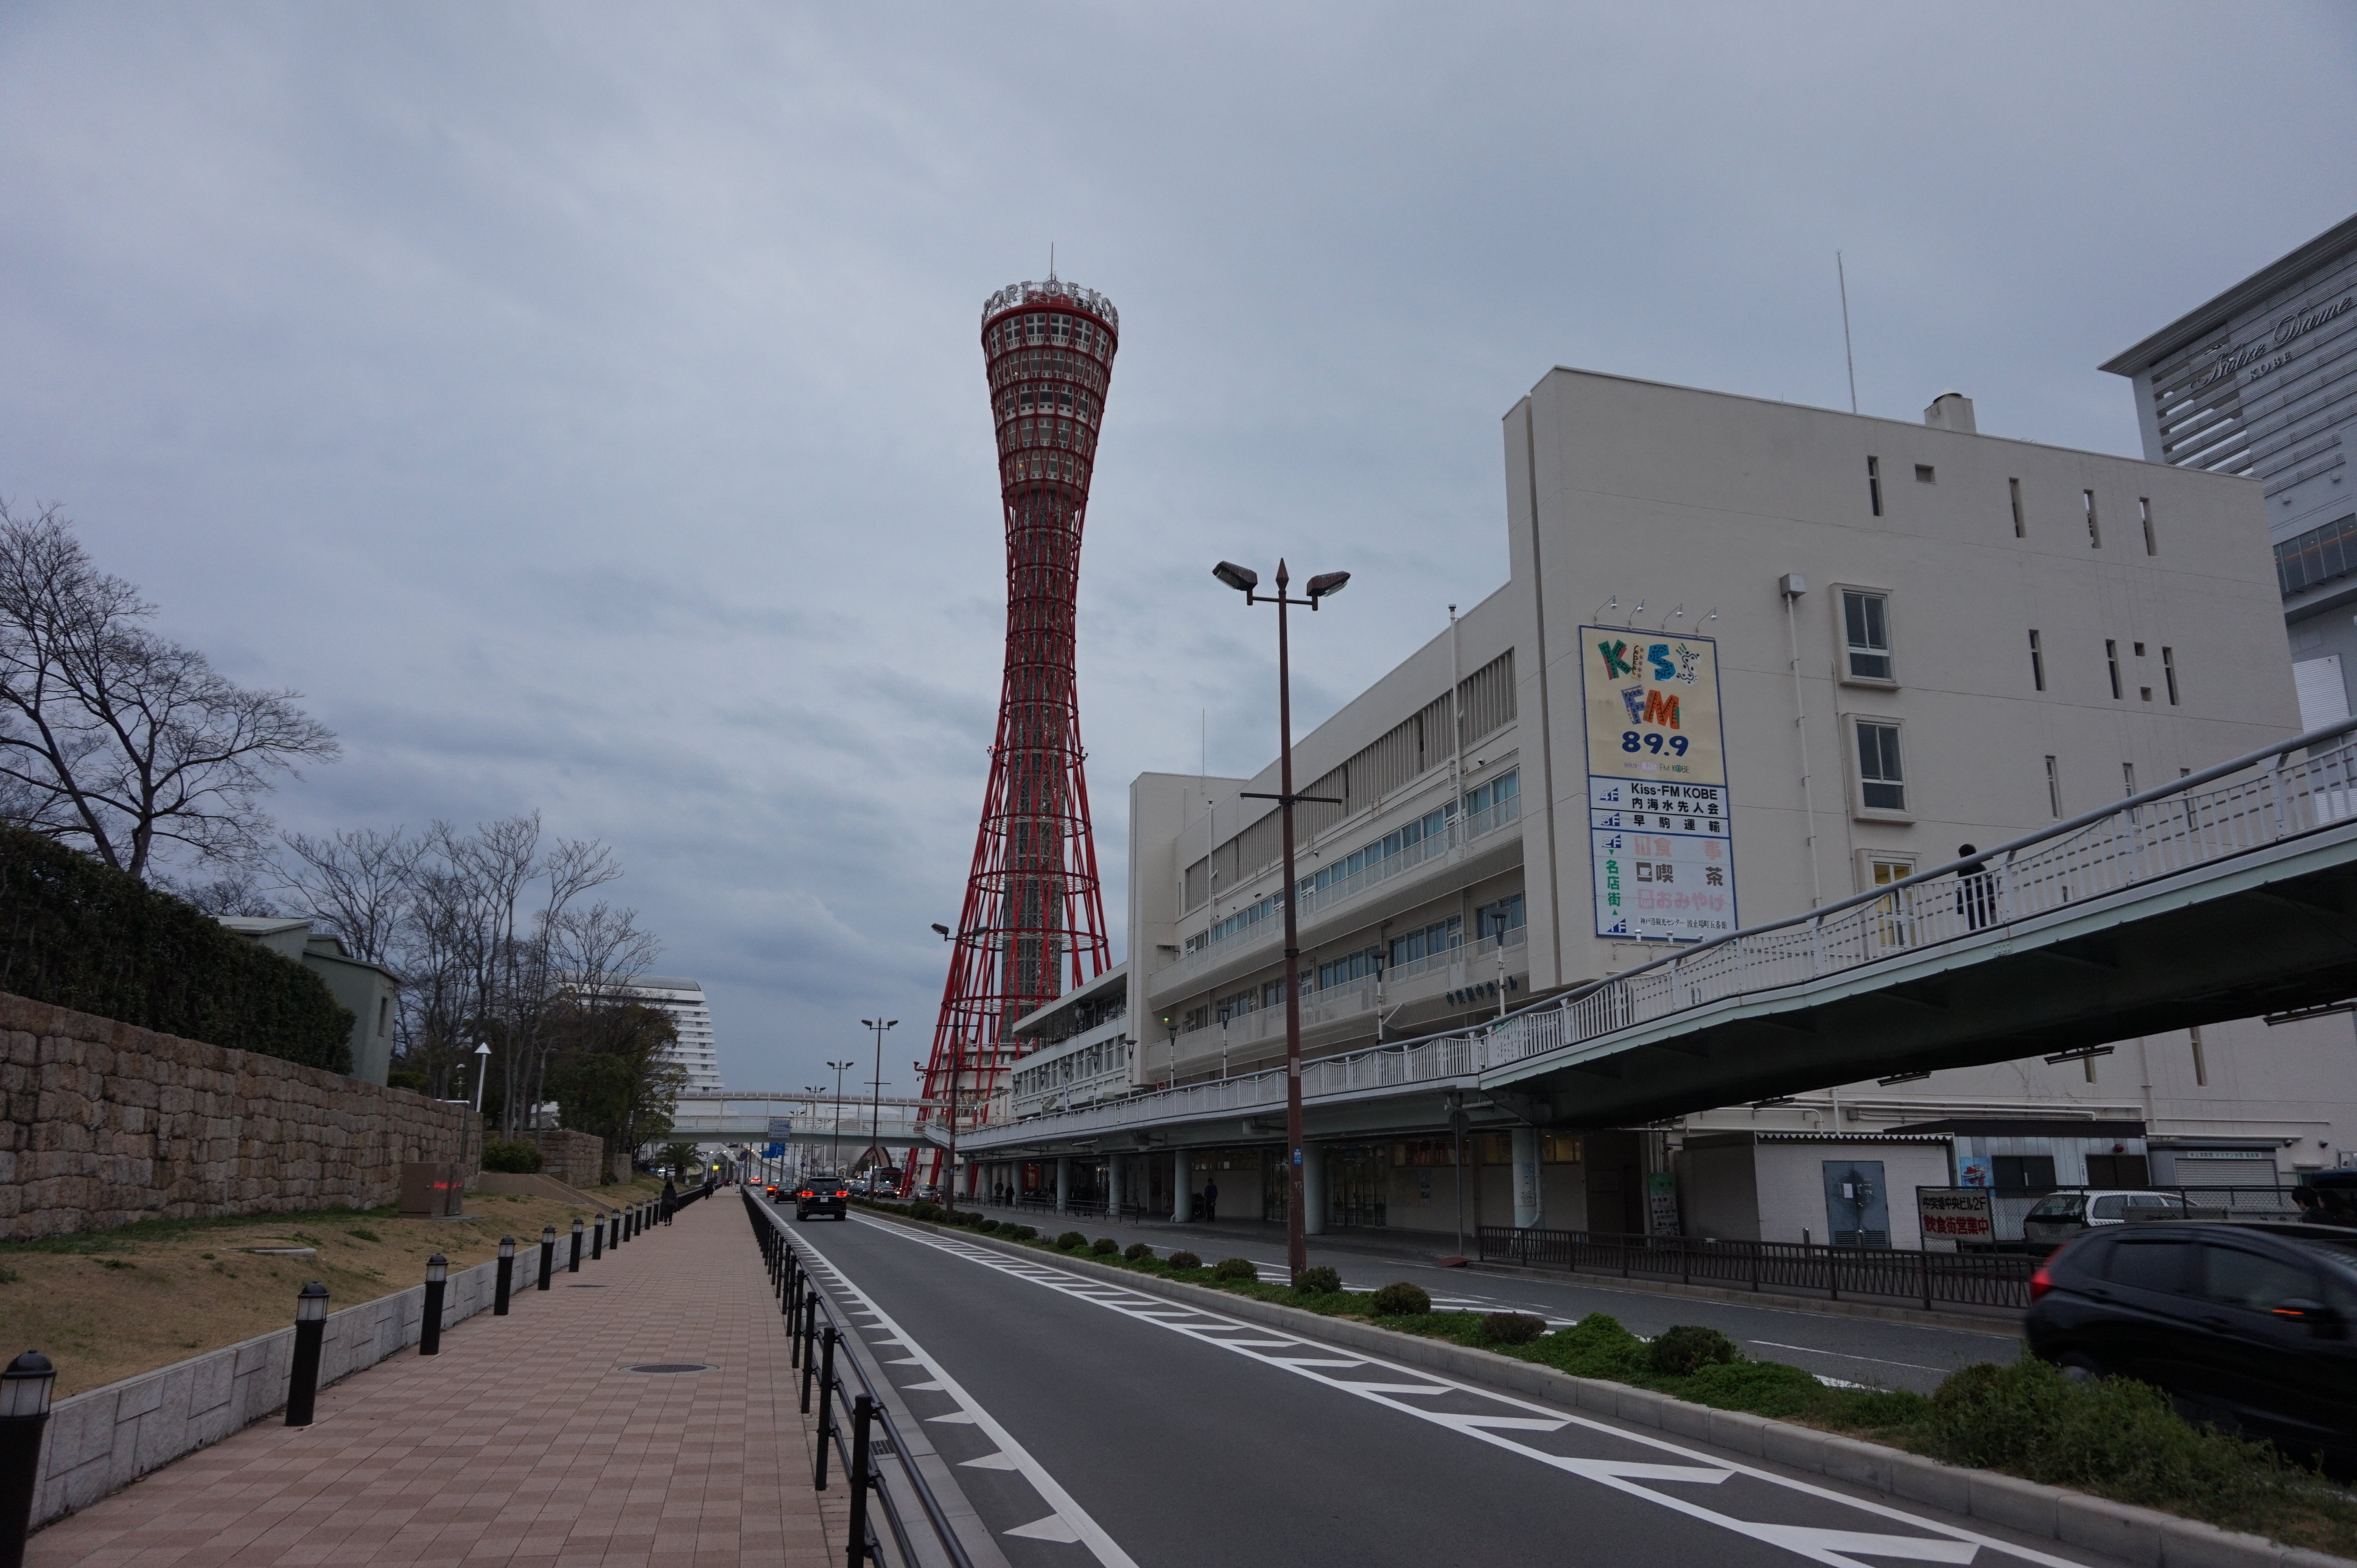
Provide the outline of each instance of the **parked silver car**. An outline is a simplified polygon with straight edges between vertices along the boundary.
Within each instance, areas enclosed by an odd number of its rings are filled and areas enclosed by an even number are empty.
[[[2082,1189],[2050,1193],[2026,1213],[2022,1225],[2024,1240],[2041,1246],[2059,1245],[2091,1229],[2138,1221],[2188,1219],[2189,1209],[2183,1197],[2174,1193],[2147,1190]]]

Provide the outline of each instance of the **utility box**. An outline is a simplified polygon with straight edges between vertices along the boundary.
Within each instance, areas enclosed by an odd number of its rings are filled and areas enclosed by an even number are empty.
[[[402,1166],[399,1203],[402,1217],[444,1218],[459,1216],[463,1211],[467,1170],[461,1165],[448,1163],[410,1162]]]

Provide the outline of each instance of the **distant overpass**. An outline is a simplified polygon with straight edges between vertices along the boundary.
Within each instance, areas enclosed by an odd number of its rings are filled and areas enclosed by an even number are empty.
[[[780,1118],[791,1122],[791,1143],[825,1147],[834,1144],[839,1104],[833,1096],[722,1090],[682,1093],[673,1100],[673,1138],[704,1143],[741,1143],[758,1146],[769,1143],[772,1121]],[[866,1147],[871,1137],[871,1107],[877,1112],[874,1137],[888,1144],[905,1144],[914,1140],[916,1112],[932,1103],[923,1100],[887,1097],[878,1101],[845,1095],[840,1102],[841,1145],[852,1155]]]
[[[1446,1128],[1459,1107],[1480,1123],[1585,1129],[1623,1126],[1877,1077],[2059,1053],[2133,1036],[2340,1002],[2357,993],[2357,718],[2311,732],[1983,853],[1803,915],[1695,945],[1484,1026],[1306,1062],[1301,1085],[1310,1136],[1409,1135]],[[978,1156],[1110,1152],[1282,1138],[1286,1090],[1282,1068],[1139,1095],[965,1133],[961,1144]]]

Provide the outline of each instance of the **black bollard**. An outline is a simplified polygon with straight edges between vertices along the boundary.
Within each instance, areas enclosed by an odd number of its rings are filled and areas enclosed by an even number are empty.
[[[606,1217],[601,1211],[593,1224],[591,1258],[593,1262],[601,1260],[603,1255],[606,1227]]]
[[[544,1225],[541,1241],[540,1267],[536,1283],[537,1290],[544,1292],[552,1288],[556,1241],[556,1230],[553,1224]]]
[[[503,1236],[499,1245],[493,1312],[494,1316],[509,1316],[515,1244],[514,1237]]]
[[[285,1424],[289,1427],[303,1427],[313,1423],[321,1349],[329,1294],[325,1284],[316,1281],[306,1283],[299,1294]]]
[[[45,1355],[29,1350],[16,1358],[0,1375],[0,1568],[21,1568],[37,1486],[44,1428],[48,1419],[56,1372]]]
[[[800,1348],[802,1375],[800,1402],[800,1413],[806,1414],[810,1412],[812,1386],[815,1370],[815,1352],[814,1331],[812,1326],[815,1313],[814,1303],[805,1303],[803,1320],[796,1337]]]
[[[578,1273],[582,1264],[585,1221],[576,1216],[572,1221],[570,1233],[571,1239],[568,1273]]]
[[[421,1322],[419,1354],[425,1356],[438,1354],[445,1305],[447,1263],[446,1255],[437,1252],[428,1260]]]

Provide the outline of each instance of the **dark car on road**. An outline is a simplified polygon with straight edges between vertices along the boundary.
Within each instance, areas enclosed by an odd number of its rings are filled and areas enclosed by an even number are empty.
[[[847,1219],[849,1185],[841,1178],[830,1176],[818,1176],[806,1178],[794,1188],[794,1198],[797,1220],[808,1220],[814,1214],[830,1214],[838,1220]]]
[[[2337,1470],[2357,1466],[2357,1234],[2330,1227],[2291,1223],[2240,1224],[2159,1221],[2091,1230],[2061,1247],[2034,1273],[2025,1335],[2031,1351],[2077,1378],[2120,1375],[2156,1384],[2187,1417],[2275,1442],[2287,1452],[2325,1457]]]

